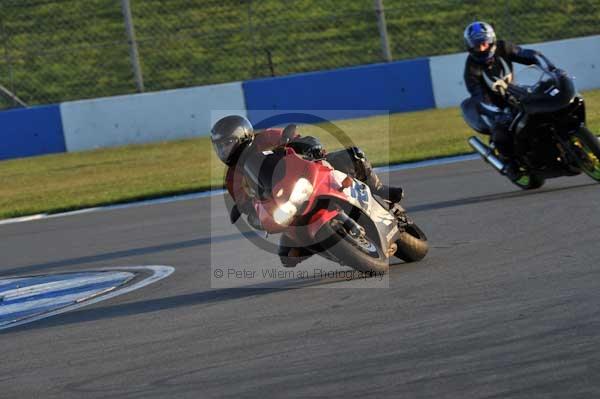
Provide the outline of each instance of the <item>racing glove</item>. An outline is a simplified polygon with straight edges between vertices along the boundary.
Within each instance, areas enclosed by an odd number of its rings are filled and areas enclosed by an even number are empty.
[[[322,159],[326,157],[326,152],[323,148],[321,143],[317,138],[310,136],[304,136],[302,137],[298,137],[293,139],[288,145],[290,147],[296,152],[309,158],[314,159]]]

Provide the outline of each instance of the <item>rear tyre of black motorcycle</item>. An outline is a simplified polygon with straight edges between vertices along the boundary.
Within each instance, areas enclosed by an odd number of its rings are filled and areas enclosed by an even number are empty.
[[[596,181],[600,181],[600,143],[597,137],[585,127],[581,126],[572,137],[571,142],[574,147],[577,147],[576,158],[578,165],[583,172]]]
[[[387,273],[389,269],[389,260],[383,253],[382,249],[378,245],[374,245],[375,249],[372,253],[368,254],[359,248],[354,239],[345,232],[333,226],[329,221],[318,231],[315,238],[319,242],[322,249],[327,252],[335,258],[342,264],[364,273]]]
[[[429,248],[427,238],[420,228],[414,224],[410,224],[405,229],[405,231],[401,233],[396,243],[398,247],[395,256],[407,262],[414,262],[422,260],[428,252]]]
[[[518,179],[514,180],[506,176],[509,181],[518,187],[524,190],[530,190],[537,189],[541,187],[545,184],[545,178],[535,174],[529,173],[531,174],[524,174]],[[495,149],[494,155],[501,158],[499,151]]]
[[[537,189],[543,186],[545,182],[544,178],[538,175],[534,174],[528,174],[530,175],[525,175],[520,178],[516,180],[511,180],[511,182],[520,188],[524,190],[530,190]]]

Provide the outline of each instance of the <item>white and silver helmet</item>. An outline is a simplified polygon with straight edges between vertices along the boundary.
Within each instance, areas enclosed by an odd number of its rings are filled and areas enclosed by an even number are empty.
[[[211,131],[211,140],[216,153],[221,161],[228,165],[234,163],[244,145],[252,141],[254,137],[254,133],[253,126],[247,118],[237,115],[230,115],[218,120],[214,125]]]

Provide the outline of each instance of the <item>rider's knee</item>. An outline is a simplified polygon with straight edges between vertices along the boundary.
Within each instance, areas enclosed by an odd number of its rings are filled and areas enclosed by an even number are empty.
[[[363,150],[358,147],[354,146],[345,149],[329,153],[326,159],[334,168],[350,175],[361,181],[365,181],[372,173],[372,167]]]
[[[367,158],[364,152],[358,147],[349,147],[347,150],[351,157],[354,167],[357,179],[361,180],[365,180],[371,175],[372,171],[372,166],[370,162]]]

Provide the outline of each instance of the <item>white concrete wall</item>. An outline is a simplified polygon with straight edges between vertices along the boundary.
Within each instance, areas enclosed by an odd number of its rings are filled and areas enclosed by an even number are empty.
[[[226,114],[235,113],[246,116],[244,95],[241,82],[141,94],[63,103],[60,108],[67,152],[114,146],[185,138],[209,134],[212,123],[219,117]],[[575,84],[579,90],[600,88],[600,35],[524,46],[540,50],[559,67],[564,69],[576,77]],[[468,95],[463,82],[463,73],[466,53],[461,53],[430,58],[430,69],[436,107],[440,108],[456,106]]]
[[[61,113],[67,151],[76,151],[113,146],[186,138],[209,134],[213,121],[220,116],[233,112],[245,115],[245,105],[241,82],[166,91],[71,102],[61,104]]]
[[[575,84],[578,90],[586,90],[600,88],[600,35],[536,44],[526,44],[521,47],[535,49],[541,52],[547,57],[558,67],[565,70],[575,78]],[[462,53],[430,58],[430,67],[436,107],[443,108],[457,106],[468,96],[463,80],[464,67],[467,53]],[[519,70],[518,64],[515,64],[515,71]]]

